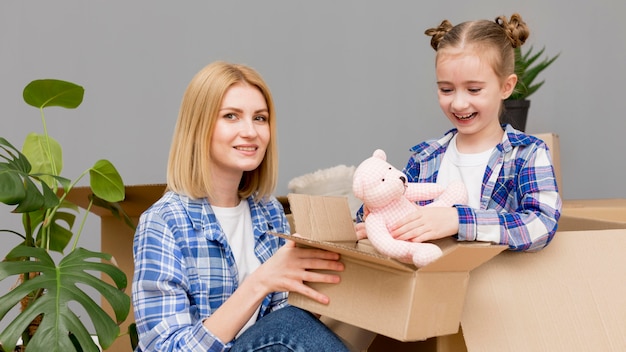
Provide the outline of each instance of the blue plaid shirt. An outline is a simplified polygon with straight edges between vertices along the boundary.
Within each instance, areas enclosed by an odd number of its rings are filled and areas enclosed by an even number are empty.
[[[135,269],[132,290],[135,318],[139,335],[139,351],[229,351],[232,342],[219,340],[202,325],[202,320],[209,316],[229,298],[238,287],[238,271],[231,249],[207,199],[196,200],[168,191],[164,196],[142,214],[134,239],[133,249]],[[254,230],[255,253],[262,264],[284,244],[284,240],[267,232],[290,233],[290,228],[282,207],[273,196],[269,201],[256,202],[248,198]],[[263,299],[258,318],[287,305],[287,292],[276,292]]]
[[[545,143],[537,138],[520,132],[507,125],[503,139],[496,147],[488,162],[482,185],[480,209],[473,209],[465,205],[456,205],[460,223],[457,238],[461,241],[484,241],[499,244],[508,245],[510,250],[523,251],[535,251],[543,248],[548,244],[556,232],[562,204],[558,191],[550,153]],[[438,140],[428,140],[411,148],[412,155],[403,171],[407,176],[408,182],[436,182],[438,171],[449,143],[457,131],[453,128]],[[358,221],[362,221],[362,208],[357,215]],[[433,201],[422,201],[417,204],[425,205]]]
[[[497,145],[489,160],[483,180],[480,204],[480,209],[473,209],[467,206],[457,205],[460,223],[458,239],[464,241],[488,241],[509,246],[510,250],[525,251],[534,251],[545,247],[555,234],[562,205],[557,186],[549,150],[544,142],[534,137],[520,132],[507,125],[502,142]],[[453,129],[442,138],[421,143],[411,149],[413,154],[403,171],[408,177],[409,182],[436,182],[437,174],[449,142],[457,131]]]

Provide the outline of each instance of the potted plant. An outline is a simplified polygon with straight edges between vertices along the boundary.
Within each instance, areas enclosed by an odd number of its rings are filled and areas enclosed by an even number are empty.
[[[530,47],[528,51],[524,53],[523,54],[519,46],[514,49],[515,57],[515,72],[519,78],[511,96],[504,101],[504,110],[501,116],[501,122],[510,124],[515,128],[521,131],[525,131],[528,111],[530,104],[528,97],[538,90],[545,83],[545,79],[535,84],[535,80],[539,74],[554,62],[558,58],[559,54],[551,58],[546,58],[541,61],[537,61],[544,52],[546,47],[533,54],[533,47]]]
[[[126,196],[123,180],[113,165],[108,160],[100,160],[72,181],[61,175],[63,163],[61,145],[48,134],[43,109],[48,107],[77,108],[83,101],[84,89],[80,85],[60,80],[47,79],[31,81],[23,90],[24,101],[40,110],[44,134],[32,133],[27,135],[21,151],[4,138],[0,137],[0,202],[15,207],[12,212],[22,216],[23,232],[0,229],[0,234],[19,236],[22,242],[6,252],[6,256],[0,254],[0,281],[11,277],[17,283],[11,290],[0,297],[0,320],[4,319],[9,311],[21,303],[22,309],[0,334],[0,351],[13,351],[21,337],[22,348],[35,351],[100,351],[81,319],[88,319],[93,324],[98,342],[105,350],[120,334],[119,324],[127,318],[130,308],[130,297],[124,291],[127,285],[126,274],[115,265],[111,255],[76,247],[89,210],[84,211],[78,229],[74,229],[75,219],[82,214],[76,205],[65,198],[82,178],[88,175],[91,190],[90,205],[107,207],[133,227],[129,219],[118,204]],[[115,316],[111,317],[84,291],[85,287],[93,288],[103,296],[111,306]],[[67,303],[74,302],[84,307],[88,315],[80,318]],[[106,274],[115,285],[110,284],[101,278],[99,274]]]

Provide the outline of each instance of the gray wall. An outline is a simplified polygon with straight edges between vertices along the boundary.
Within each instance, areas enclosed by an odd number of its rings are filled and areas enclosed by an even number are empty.
[[[532,29],[527,46],[545,47],[549,56],[561,53],[561,57],[542,76],[547,83],[532,99],[528,133],[553,132],[560,134],[564,197],[568,199],[626,197],[624,152],[626,148],[624,106],[624,83],[626,79],[626,24],[622,19],[626,6],[624,1],[539,0],[515,1],[494,0],[429,2],[407,1],[303,1],[281,0],[251,1],[128,1],[36,0],[0,2],[0,135],[19,147],[28,131],[42,132],[38,111],[22,103],[21,89],[33,79],[54,78],[72,81],[86,87],[85,100],[78,110],[50,109],[46,112],[49,131],[64,147],[65,176],[74,179],[98,159],[107,158],[116,165],[127,184],[163,183],[170,140],[182,94],[191,77],[204,65],[218,59],[250,64],[266,78],[275,96],[279,118],[280,174],[278,194],[286,194],[288,181],[295,176],[340,164],[356,165],[376,148],[384,148],[395,166],[403,167],[409,154],[408,148],[424,139],[440,136],[451,126],[438,107],[434,77],[434,53],[423,31],[446,18],[455,23],[470,19],[493,18],[519,11]],[[19,218],[7,214],[8,207],[0,206],[0,228],[19,228]],[[92,233],[84,238],[84,246],[97,249],[99,237]]]

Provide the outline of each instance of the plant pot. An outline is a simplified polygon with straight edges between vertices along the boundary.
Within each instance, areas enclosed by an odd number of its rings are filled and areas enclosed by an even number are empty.
[[[512,125],[516,129],[525,132],[529,106],[530,106],[530,100],[504,100],[504,110],[500,118],[501,123],[507,123]]]

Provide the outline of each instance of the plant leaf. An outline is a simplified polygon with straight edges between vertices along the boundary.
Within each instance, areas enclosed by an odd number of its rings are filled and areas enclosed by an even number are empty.
[[[9,205],[14,205],[19,203],[25,197],[26,193],[23,185],[22,180],[18,174],[13,170],[9,168],[5,165],[7,163],[0,163],[0,202]]]
[[[32,350],[39,351],[49,350],[56,351],[73,350],[70,334],[88,351],[98,351],[84,325],[69,306],[69,302],[75,302],[83,306],[94,326],[102,347],[108,348],[119,334],[119,324],[126,319],[130,310],[130,297],[123,292],[127,285],[127,279],[123,271],[111,264],[100,260],[111,260],[111,256],[103,253],[93,252],[79,247],[63,258],[57,266],[47,252],[40,248],[18,246],[7,255],[7,259],[25,258],[36,258],[32,261],[0,261],[0,281],[10,276],[18,275],[25,272],[38,272],[42,274],[24,282],[0,298],[0,319],[4,319],[7,312],[29,293],[42,288],[45,293],[9,323],[4,331],[0,332],[0,340],[6,350],[12,350],[21,334],[31,321],[40,314],[44,316],[28,347]],[[78,284],[94,288],[105,298],[113,309],[115,317],[114,321]],[[100,272],[107,275],[113,280],[114,286],[89,273]]]
[[[58,204],[58,199],[55,193],[43,182],[41,182],[41,192],[37,187],[33,181],[27,177],[23,179],[23,187],[25,191],[25,196],[13,211],[17,213],[22,213],[34,211],[40,209],[45,209],[53,207]]]
[[[93,205],[109,210],[113,216],[119,219],[124,221],[130,228],[135,229],[136,225],[130,217],[124,210],[119,203],[115,202],[108,202],[104,200],[93,194],[90,196],[90,200],[93,200]]]
[[[64,201],[53,215],[45,221],[49,226],[49,249],[57,252],[62,253],[73,237],[72,229],[78,212],[78,206],[68,201]],[[46,214],[45,210],[29,212],[28,216],[24,215],[22,220],[24,228],[37,229],[37,235],[36,246],[43,248],[48,247],[42,243],[43,239],[43,228],[42,224]],[[69,209],[74,211],[74,213],[65,211],[61,209]]]
[[[138,333],[136,325],[136,323],[131,323],[128,327],[128,332],[130,339],[132,351],[136,350],[139,341],[138,340]]]
[[[28,212],[43,208],[45,209],[53,207],[58,204],[58,198],[51,188],[36,175],[30,175],[32,169],[31,165],[26,156],[19,151],[5,139],[0,137],[0,155],[6,162],[0,162],[0,201],[8,205],[18,205],[13,211],[19,213]],[[40,183],[41,189],[32,181],[34,180]]]
[[[537,61],[543,54],[545,50],[545,47],[534,53],[532,45],[526,53],[522,53],[520,46],[514,49],[515,59],[515,72],[518,76],[518,80],[514,90],[507,100],[521,100],[526,99],[535,92],[543,85],[544,81],[537,83],[533,83],[539,74],[554,62],[561,54],[559,54],[551,58],[547,58],[541,61]]]
[[[26,103],[30,105],[41,109],[50,106],[55,106],[73,109],[79,106],[82,102],[84,94],[84,88],[71,82],[53,79],[43,79],[41,80],[35,80],[29,83],[23,90],[23,98]]]
[[[49,224],[50,238],[49,247],[40,242],[43,240],[43,226],[39,228],[37,236],[37,246],[62,253],[72,239],[73,235],[72,228],[75,221],[76,215],[68,212],[57,210],[54,214],[52,218],[46,219]]]
[[[0,153],[1,158],[8,161],[7,165],[13,169],[28,174],[31,170],[31,166],[27,158],[9,142],[4,138],[0,136],[0,148],[5,153]]]
[[[60,175],[63,167],[62,149],[59,143],[51,137],[46,138],[46,136],[34,133],[27,134],[27,136],[23,145],[22,152],[30,162],[32,169],[31,173],[38,173],[50,175]],[[42,176],[41,180],[45,182],[51,187],[55,186],[56,181],[50,177],[52,176]]]
[[[8,205],[14,205],[19,203],[26,196],[26,192],[22,180],[23,175],[29,173],[31,169],[30,164],[24,155],[19,152],[13,145],[4,138],[0,137],[0,157],[6,162],[0,162],[0,201]]]
[[[90,185],[92,190],[95,195],[109,202],[119,202],[125,199],[125,190],[122,178],[121,177],[115,167],[107,160],[101,159],[95,163],[93,167],[89,169],[90,179]]]

